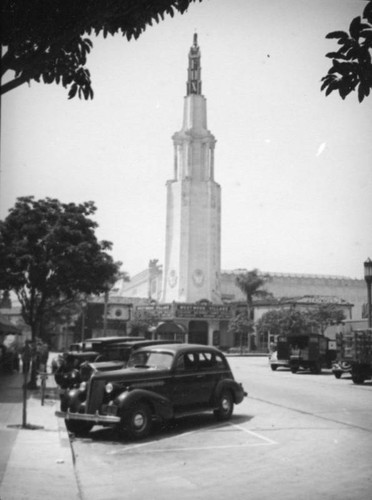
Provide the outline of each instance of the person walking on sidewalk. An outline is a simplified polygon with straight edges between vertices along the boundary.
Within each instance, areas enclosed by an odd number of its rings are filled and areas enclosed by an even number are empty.
[[[39,357],[39,364],[38,368],[40,372],[47,372],[47,366],[49,354],[49,347],[47,343],[43,342],[38,345]]]
[[[30,367],[32,359],[32,341],[27,339],[22,352],[22,367],[23,365],[22,371],[24,374],[28,374],[30,370]]]

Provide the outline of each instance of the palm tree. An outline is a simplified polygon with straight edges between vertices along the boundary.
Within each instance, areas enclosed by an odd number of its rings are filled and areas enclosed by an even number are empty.
[[[272,295],[272,294],[260,288],[268,281],[268,275],[259,275],[259,271],[256,269],[251,270],[240,274],[236,276],[235,282],[239,289],[242,291],[246,298],[247,311],[247,315],[250,320],[253,320],[253,298],[264,298]],[[249,350],[251,347],[251,335],[249,335]]]

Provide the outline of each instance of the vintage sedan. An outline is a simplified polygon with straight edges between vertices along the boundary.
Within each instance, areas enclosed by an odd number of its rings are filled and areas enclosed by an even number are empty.
[[[143,341],[145,337],[132,337],[113,336],[111,337],[101,337],[89,339],[83,342],[79,350],[66,352],[60,359],[58,365],[54,371],[54,377],[57,384],[62,391],[74,387],[78,387],[81,381],[80,376],[80,367],[87,362],[91,362],[99,360],[114,359],[120,359],[121,346],[126,343],[132,343],[136,341]],[[74,346],[78,344],[72,344]]]
[[[87,384],[83,383],[88,381],[95,372],[118,370],[126,367],[132,353],[139,348],[154,345],[175,343],[174,341],[154,340],[133,340],[131,341],[119,342],[111,343],[104,348],[101,353],[98,353],[90,359],[86,359],[79,365],[78,369],[71,369],[64,374],[60,376],[60,404],[62,412],[66,409],[69,399],[69,391],[75,387],[74,395],[81,401],[86,400],[87,388]],[[73,358],[74,362],[77,359]]]
[[[218,420],[227,420],[231,418],[235,404],[241,403],[246,395],[242,385],[236,382],[225,356],[215,347],[192,344],[163,344],[145,347],[135,351],[130,358],[127,368],[121,370],[97,372],[93,374],[87,383],[86,398],[81,398],[81,392],[78,388],[70,391],[65,401],[65,411],[56,412],[57,416],[65,419],[68,430],[78,435],[88,432],[95,424],[115,426],[119,431],[135,439],[145,438],[150,432],[153,422],[157,420],[164,421],[190,414],[212,411]]]

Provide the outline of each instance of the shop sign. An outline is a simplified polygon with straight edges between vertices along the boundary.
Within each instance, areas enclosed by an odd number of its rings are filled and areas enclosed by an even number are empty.
[[[176,304],[175,317],[196,318],[207,318],[226,319],[230,319],[232,316],[232,312],[229,306],[218,305],[208,304]]]

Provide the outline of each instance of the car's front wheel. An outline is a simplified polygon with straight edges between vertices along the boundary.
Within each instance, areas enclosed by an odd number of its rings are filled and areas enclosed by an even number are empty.
[[[221,421],[228,420],[231,418],[233,412],[234,406],[233,398],[231,392],[227,390],[223,390],[218,398],[217,407],[214,411],[214,414],[217,419]]]
[[[142,439],[148,436],[151,430],[152,426],[152,414],[151,410],[149,406],[146,402],[137,402],[132,405],[124,414],[121,421],[121,430],[129,436],[134,439]]]

